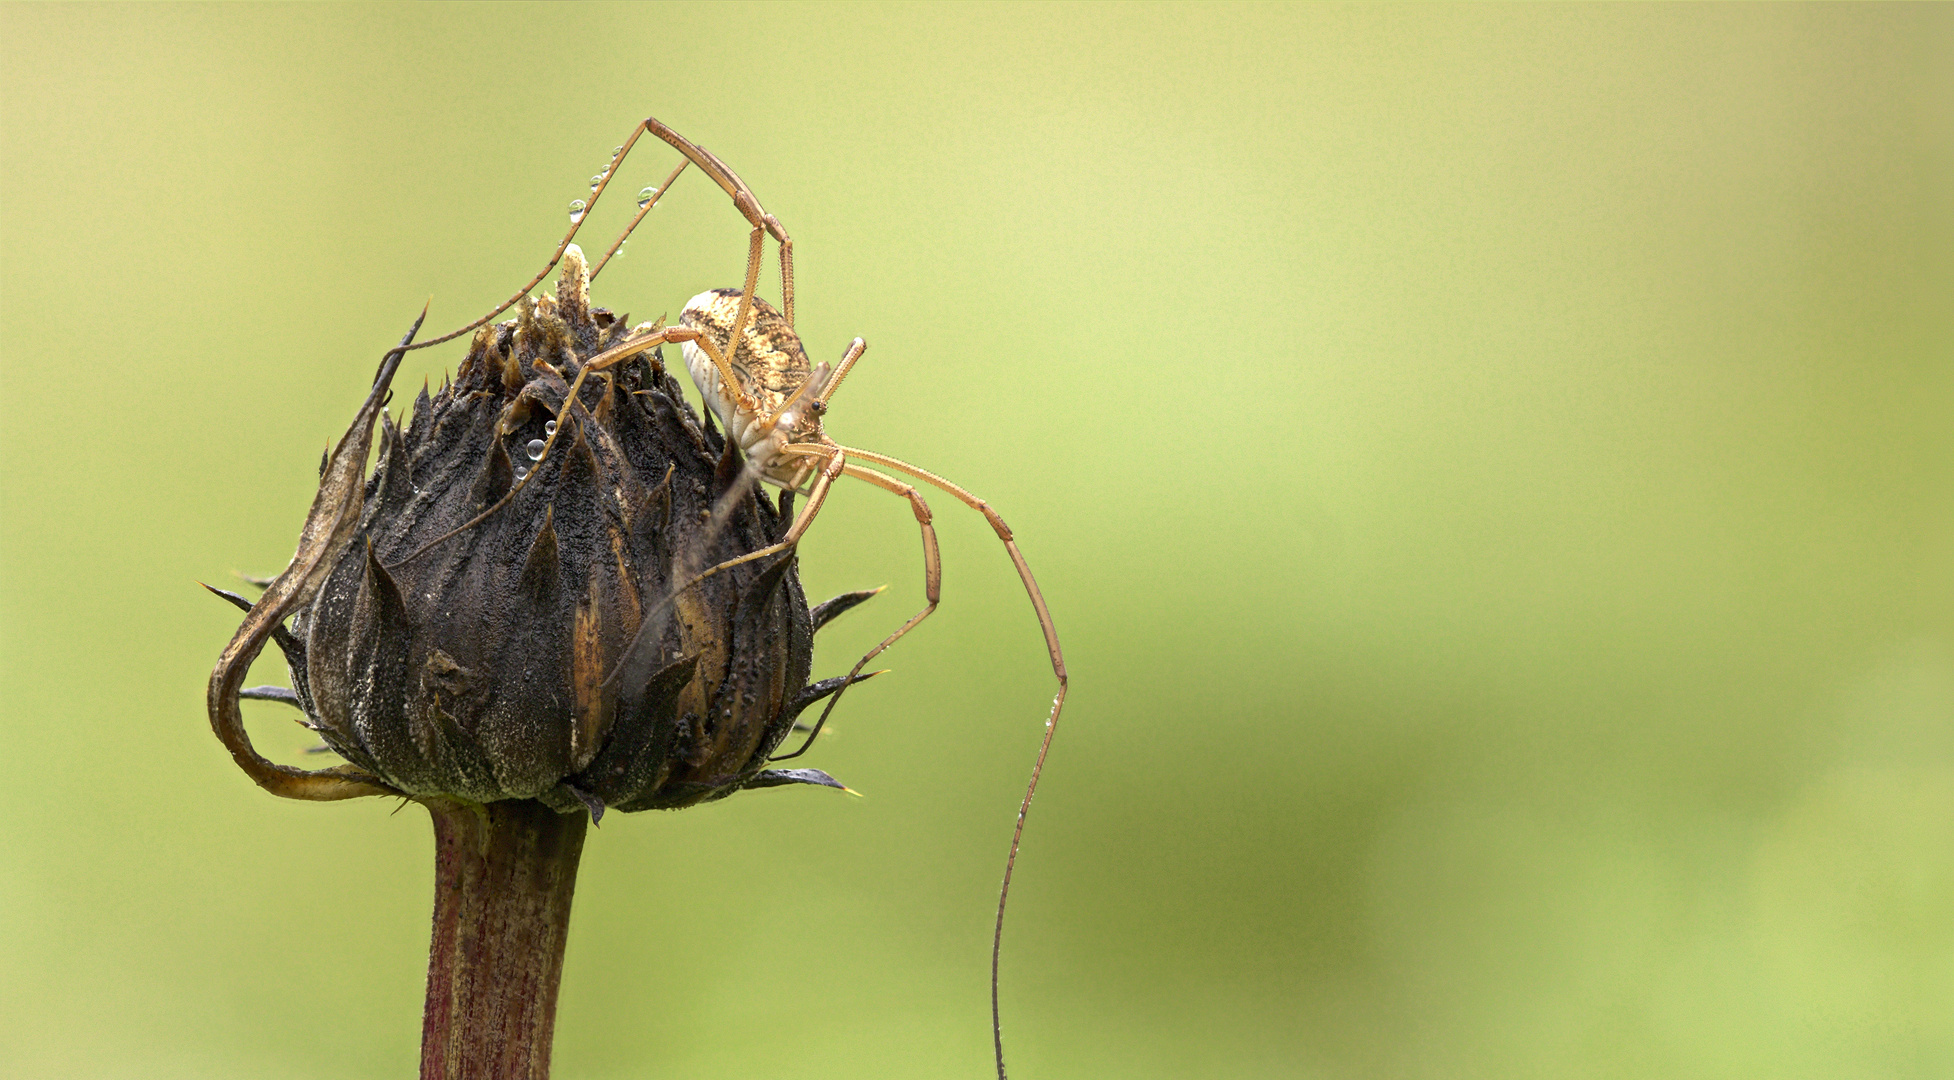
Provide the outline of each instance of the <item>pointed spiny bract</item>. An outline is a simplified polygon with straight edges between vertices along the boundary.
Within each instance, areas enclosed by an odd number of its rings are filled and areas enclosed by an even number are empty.
[[[519,579],[518,589],[534,602],[543,603],[559,590],[561,574],[559,545],[553,522],[553,507],[546,507],[542,526],[526,553]]]
[[[502,442],[498,440],[489,446],[486,455],[479,468],[473,488],[472,503],[478,510],[485,510],[498,502],[512,487],[515,479],[513,463]]]

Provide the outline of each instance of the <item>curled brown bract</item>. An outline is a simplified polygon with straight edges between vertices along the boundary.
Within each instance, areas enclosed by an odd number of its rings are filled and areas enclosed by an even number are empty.
[[[398,791],[350,765],[309,771],[275,763],[258,754],[249,739],[238,703],[243,681],[252,663],[289,613],[310,601],[332,568],[332,556],[346,549],[346,542],[359,525],[364,496],[365,470],[375,423],[388,398],[391,381],[406,348],[417,333],[426,314],[425,308],[397,347],[385,356],[367,399],[329,457],[295,554],[286,568],[267,587],[220,656],[208,683],[207,704],[213,730],[240,768],[260,786],[280,797],[313,801],[332,801],[374,795],[401,795]]]

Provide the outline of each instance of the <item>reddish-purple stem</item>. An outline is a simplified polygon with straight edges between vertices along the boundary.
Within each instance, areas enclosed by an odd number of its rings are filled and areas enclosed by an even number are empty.
[[[482,806],[432,799],[425,801],[433,818],[436,841],[436,886],[420,1072],[422,1080],[547,1080],[557,998],[576,874],[588,821],[584,813],[562,815],[534,801],[505,801]]]

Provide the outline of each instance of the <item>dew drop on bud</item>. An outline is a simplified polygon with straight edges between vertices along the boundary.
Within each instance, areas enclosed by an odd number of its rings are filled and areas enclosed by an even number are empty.
[[[546,435],[554,435],[557,429],[557,421],[551,420],[546,422],[545,427]]]
[[[541,439],[532,439],[525,445],[525,452],[532,461],[540,460],[543,455],[545,447],[545,441]]]
[[[648,204],[655,198],[658,193],[658,189],[654,186],[648,186],[640,190],[637,196],[637,205],[642,208]]]
[[[569,215],[573,224],[580,222],[584,215],[586,208],[586,204],[582,199],[572,201],[569,205]]]

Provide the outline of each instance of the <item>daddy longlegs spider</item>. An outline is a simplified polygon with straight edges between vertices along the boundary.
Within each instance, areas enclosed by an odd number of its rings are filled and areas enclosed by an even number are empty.
[[[798,757],[809,749],[845,690],[866,665],[936,611],[941,599],[941,565],[931,511],[918,488],[890,473],[904,474],[947,493],[983,515],[1005,547],[1033,606],[1058,686],[1030,779],[1019,808],[999,895],[991,956],[991,1001],[997,1074],[1005,1080],[998,987],[1004,913],[1023,830],[1066,696],[1067,673],[1054,623],[1037,583],[1006,522],[988,503],[950,480],[894,457],[837,443],[826,434],[822,422],[832,398],[867,346],[855,337],[836,366],[811,367],[794,328],[793,241],[729,165],[652,117],[635,127],[594,182],[588,206],[572,205],[572,225],[541,272],[514,296],[478,320],[451,333],[398,351],[434,346],[480,328],[526,295],[562,260],[589,210],[593,208],[640,136],[649,132],[678,150],[685,158],[658,188],[640,196],[638,212],[589,273],[592,281],[688,165],[695,166],[723,189],[752,228],[743,286],[702,293],[687,303],[678,326],[656,326],[583,362],[565,398],[564,419],[576,409],[583,380],[663,344],[679,344],[697,389],[747,459],[747,476],[807,495],[806,503],[778,542],[711,567],[673,590],[665,603],[706,578],[737,566],[792,550],[814,522],[836,478],[850,476],[907,499],[919,525],[924,553],[926,605],[859,660],[797,749],[774,760]],[[767,236],[778,244],[782,306],[777,309],[755,295]],[[541,468],[535,468],[481,515],[408,556],[406,562],[499,511]],[[547,457],[567,425],[558,423],[537,460]]]

